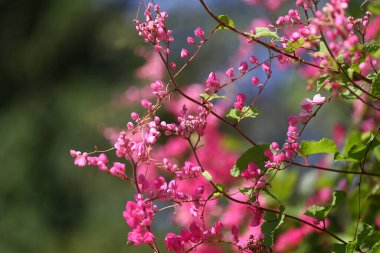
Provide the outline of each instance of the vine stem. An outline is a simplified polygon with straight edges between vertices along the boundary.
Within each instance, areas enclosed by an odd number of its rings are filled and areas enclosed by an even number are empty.
[[[258,145],[235,125],[231,123],[215,112],[207,106],[204,104],[196,100],[189,96],[180,89],[176,83],[175,79],[171,71],[167,61],[165,61],[165,59],[161,53],[159,53],[162,60],[164,64],[170,79],[175,88],[174,87],[174,91],[176,91],[185,98],[190,101],[200,106],[201,106],[207,110],[213,115],[227,125],[232,128],[236,131],[246,140],[254,146]]]
[[[337,74],[341,74],[339,71],[334,69],[322,67],[318,65],[311,62],[309,62],[305,60],[300,57],[285,52],[270,44],[264,42],[236,29],[218,19],[218,18],[209,8],[204,1],[205,0],[199,0],[199,1],[207,13],[220,25],[226,27],[230,30],[257,43],[280,54],[290,58],[296,61],[316,68]],[[369,84],[372,84],[372,81],[358,73],[354,72],[354,76],[358,79],[364,81]]]
[[[325,171],[329,171],[337,173],[346,174],[366,175],[370,176],[379,177],[380,177],[380,174],[373,173],[364,171],[355,171],[343,170],[339,170],[331,168],[321,167],[323,166],[312,165],[299,163],[292,161],[286,161],[288,164],[293,165],[300,167],[309,168]]]
[[[346,72],[342,66],[338,61],[331,50],[328,44],[321,27],[320,28],[320,34],[322,41],[324,44],[329,54],[338,67],[342,74],[351,82],[352,86],[358,89],[367,95],[375,99],[379,100],[380,98],[368,92],[355,83],[350,77],[347,72]],[[349,88],[348,90],[355,95],[358,95],[352,91]],[[374,107],[374,109],[379,109],[375,107]]]

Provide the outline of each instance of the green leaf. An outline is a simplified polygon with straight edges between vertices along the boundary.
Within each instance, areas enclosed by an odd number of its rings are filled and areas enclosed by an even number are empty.
[[[299,48],[303,47],[303,46],[305,43],[305,39],[301,38],[296,41],[289,41],[286,45],[285,51],[288,53],[292,53],[296,51]]]
[[[282,205],[281,201],[273,194],[267,189],[262,190],[266,193],[280,205]]]
[[[202,174],[208,181],[212,181],[213,180],[212,176],[208,171],[204,171]]]
[[[344,244],[340,244],[336,243],[333,245],[332,252],[333,253],[345,253],[346,251],[346,245]]]
[[[367,43],[365,44],[364,44],[362,49],[366,52],[372,56],[376,58],[380,58],[380,44],[378,43]]]
[[[325,55],[326,54],[328,55],[329,53],[327,48],[324,42],[322,40],[319,44],[319,51],[315,53],[316,55],[321,56]]]
[[[372,248],[370,252],[371,253],[380,253],[380,241],[376,243],[375,244]]]
[[[363,134],[357,131],[353,131],[355,132],[351,132],[347,138],[341,153],[336,155],[335,160],[338,161],[345,161],[358,162],[362,160],[364,156],[367,151],[368,146],[371,145],[368,151],[368,153],[380,144],[380,141],[377,137],[374,141],[374,135],[370,133],[363,133]]]
[[[224,186],[221,184],[217,183],[215,184],[216,188],[220,191],[216,191],[216,189],[213,194],[213,196],[217,197],[221,195],[222,193],[220,192],[224,192]]]
[[[358,131],[351,131],[346,140],[341,153],[345,155],[348,155],[349,151],[356,145],[359,143],[361,143],[361,133]]]
[[[324,138],[318,141],[303,141],[302,140],[300,148],[302,156],[307,156],[315,154],[324,153],[332,153],[334,154],[338,152],[338,150],[335,143],[331,140],[326,138]]]
[[[334,191],[333,195],[333,199],[331,204],[331,208],[333,208],[340,204],[341,203],[345,200],[347,194],[346,193],[346,192],[338,190]]]
[[[221,96],[216,94],[212,94],[202,93],[201,95],[200,93],[200,97],[204,100],[207,101],[211,101],[215,99],[224,99],[227,97],[225,96]]]
[[[285,216],[284,211],[285,210],[284,206],[280,206],[280,212],[278,216],[274,213],[266,211],[265,213],[264,220],[263,225],[262,223],[261,229],[264,234],[264,242],[267,248],[272,248],[274,241],[275,233],[276,231],[281,225],[284,221]]]
[[[372,14],[376,14],[375,15],[380,13],[380,2],[376,1],[371,1],[371,3],[368,7],[368,9]]]
[[[345,253],[354,253],[358,243],[357,241],[351,241],[349,242],[348,242],[345,248]]]
[[[327,79],[331,76],[327,75],[329,74],[326,74],[322,75],[317,81],[317,85],[316,83],[317,87],[317,91],[319,91],[324,85],[324,83],[326,80]]]
[[[267,159],[268,158],[264,155],[264,151],[269,148],[269,145],[265,144],[266,145],[257,145],[249,149],[240,156],[231,170],[231,175],[235,177],[236,177],[240,176],[241,172],[246,169],[247,169],[249,163],[253,162],[257,164],[259,168],[264,169],[264,163]]]
[[[310,206],[304,214],[308,216],[316,219],[320,221],[324,220],[326,218],[330,211],[330,207],[329,206],[325,207],[323,206],[313,205],[311,206]]]
[[[380,72],[378,72],[372,81],[372,84],[370,89],[370,93],[375,96],[380,96]]]
[[[243,110],[234,109],[230,109],[230,110],[226,115],[226,117],[230,119],[239,121],[245,118],[256,118],[259,114],[259,113],[258,109],[252,106],[248,107],[249,106],[245,106],[241,109]]]
[[[217,18],[223,23],[233,28],[235,28],[235,25],[232,19],[231,20],[228,16],[224,15],[219,15]],[[220,26],[216,29],[218,30],[222,30],[229,29],[228,27],[222,25],[218,25]]]
[[[257,192],[254,188],[250,187],[242,187],[244,188],[239,188],[239,191],[243,194],[247,196],[251,196],[253,194]]]
[[[380,145],[376,146],[373,150],[373,153],[376,159],[380,162]]]
[[[377,253],[380,251],[380,244],[379,246],[380,238],[380,232],[378,231],[374,231],[373,227],[367,224],[363,223],[361,223],[358,229],[358,233],[356,239],[362,251],[366,252],[370,252]]]
[[[247,35],[253,38],[257,39],[261,37],[269,37],[275,39],[280,39],[276,31],[271,31],[269,28],[265,27],[256,27],[255,29],[255,33],[244,33]]]
[[[356,64],[352,64],[347,70],[348,76],[349,74],[350,79],[353,79],[354,77],[354,73],[360,73],[360,69],[358,65]]]
[[[309,216],[321,221],[325,219],[329,214],[333,208],[340,204],[346,197],[346,193],[342,191],[335,191],[333,194],[333,198],[330,206],[323,206],[313,205],[309,207],[305,213],[305,215]]]

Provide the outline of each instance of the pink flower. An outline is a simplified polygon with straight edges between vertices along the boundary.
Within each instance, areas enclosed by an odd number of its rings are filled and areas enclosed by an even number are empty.
[[[307,112],[300,112],[299,115],[299,117],[301,121],[302,122],[304,123],[308,121],[312,114],[311,114]]]
[[[380,215],[376,216],[375,222],[376,226],[380,229]]]
[[[204,38],[204,32],[201,27],[197,27],[194,32],[195,36],[199,38]]]
[[[312,100],[314,104],[319,105],[323,104],[325,101],[325,97],[323,97],[319,94],[316,94],[313,98],[313,100]]]
[[[81,153],[82,152],[77,152],[76,155],[74,162],[74,165],[76,165],[80,167],[85,167],[87,164],[87,159],[88,155],[85,151],[82,156]],[[75,151],[72,151],[70,152],[73,157]]]
[[[253,64],[258,64],[259,61],[257,57],[255,56],[251,56],[249,59],[249,61]]]
[[[194,38],[192,37],[187,37],[187,40],[188,44],[195,44]]]
[[[263,219],[264,212],[259,208],[257,207],[248,207],[248,211],[251,215],[251,219],[249,223],[249,226],[256,227],[260,225],[262,223]]]
[[[202,239],[203,235],[203,232],[201,228],[194,222],[193,221],[190,225],[189,229],[191,234],[191,240],[193,243],[197,243],[198,242]]]
[[[177,66],[176,66],[175,62],[170,62],[170,64],[169,64],[172,69],[175,70],[176,70]]]
[[[298,122],[297,116],[296,116],[292,115],[294,116],[289,116],[288,119],[289,125],[293,126],[297,126],[297,122]]]
[[[162,89],[163,89],[164,85],[162,81],[159,80],[155,82],[150,85],[152,90],[156,92]]]
[[[141,233],[137,231],[133,231],[128,233],[128,240],[133,244],[139,246],[143,243],[144,239]]]
[[[303,238],[307,235],[308,232],[302,227],[300,228],[293,228],[284,233],[279,236],[275,243],[274,248],[275,252],[292,252],[288,250],[290,250],[296,247],[301,243]]]
[[[208,77],[208,78],[205,83],[207,87],[211,87],[217,89],[219,88],[219,84],[220,84],[218,79],[216,78],[216,74],[213,72],[211,72]]]
[[[131,113],[131,118],[136,121],[137,119],[138,121],[139,117],[138,113],[134,112]]]
[[[123,179],[125,178],[125,164],[117,162],[114,162],[113,166],[110,170],[110,172],[111,174],[120,178]]]
[[[242,62],[241,63],[238,69],[240,69],[238,70],[242,72],[248,70],[248,66],[247,62],[244,61]]]
[[[268,62],[264,62],[262,65],[263,72],[264,70],[269,77],[272,73],[271,69],[270,68],[270,63]]]
[[[231,232],[233,239],[235,243],[239,242],[239,238],[238,240],[239,234],[239,228],[235,225],[234,224],[231,228]]]
[[[181,54],[181,58],[184,58],[182,59],[189,57],[189,53],[186,49],[182,49],[181,52],[180,56]]]
[[[143,240],[145,244],[150,244],[154,242],[155,240],[155,236],[149,231],[148,231],[144,234],[143,239]]]
[[[314,105],[313,101],[312,101],[307,98],[306,98],[301,102],[301,106],[305,111],[310,112],[314,106]]]
[[[271,148],[276,150],[279,149],[279,144],[276,142],[272,142],[271,144]]]
[[[260,175],[261,175],[261,171],[255,163],[249,163],[248,168],[242,171],[241,176],[246,178],[247,180],[252,179]]]
[[[179,253],[183,251],[182,238],[179,236],[173,233],[168,233],[165,238],[164,241],[166,245],[168,251],[173,251],[177,253]]]
[[[252,85],[256,85],[255,86],[259,84],[260,83],[260,79],[257,77],[253,77],[251,80]]]
[[[239,92],[236,96],[236,102],[234,103],[234,107],[238,110],[242,110],[243,106],[244,108],[245,99],[246,101],[246,96],[244,94],[240,93]]]
[[[234,70],[232,67],[230,68],[225,72],[227,76],[228,77],[232,79],[234,76]]]

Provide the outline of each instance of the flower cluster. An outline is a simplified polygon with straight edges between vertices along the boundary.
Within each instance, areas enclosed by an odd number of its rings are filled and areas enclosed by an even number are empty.
[[[142,54],[148,62],[143,71],[152,66],[162,65],[158,71],[145,75],[139,74],[140,78],[151,80],[150,87],[130,89],[122,96],[140,104],[138,110],[134,108],[126,128],[116,134],[112,131],[112,148],[105,151],[82,152],[71,150],[70,154],[74,159],[74,164],[79,167],[94,166],[100,170],[132,184],[136,191],[135,199],[127,201],[123,217],[131,230],[128,234],[129,245],[149,245],[156,253],[160,252],[152,226],[160,211],[174,209],[172,216],[174,223],[182,227],[179,234],[167,231],[164,241],[167,250],[178,253],[194,251],[201,252],[222,252],[214,245],[225,244],[240,252],[284,252],[295,247],[310,234],[316,232],[344,241],[327,229],[330,225],[327,215],[338,201],[335,195],[332,204],[326,204],[331,198],[331,189],[321,190],[309,198],[299,215],[284,214],[284,206],[271,191],[280,173],[288,174],[287,168],[294,165],[339,173],[380,176],[373,172],[368,173],[369,165],[377,164],[378,156],[366,157],[376,147],[380,146],[375,127],[380,124],[379,94],[375,82],[379,79],[375,49],[379,50],[378,45],[371,45],[370,50],[364,50],[367,31],[370,27],[371,13],[367,12],[362,18],[347,17],[348,0],[330,0],[321,8],[313,0],[296,0],[297,9],[291,9],[272,24],[267,20],[253,20],[248,32],[230,29],[243,40],[234,59],[222,71],[212,70],[200,84],[183,86],[176,77],[198,57],[198,53],[217,30],[224,30],[223,23],[235,27],[229,17],[209,15],[219,22],[207,36],[201,27],[196,28],[193,35],[186,38],[188,49],[182,47],[178,56],[170,55],[173,41],[172,32],[166,25],[168,14],[160,9],[159,5],[148,3],[144,12],[144,21],[135,20],[137,33],[152,46],[152,52]],[[255,104],[278,69],[284,70],[291,65],[287,63],[302,63],[301,71],[308,80],[307,90],[311,90],[314,83],[330,95],[324,97],[318,93],[311,98],[304,98],[300,105],[302,112],[288,117],[286,137],[282,146],[277,142],[262,144],[250,137],[251,124],[248,130],[239,122],[254,118],[260,113]],[[334,136],[338,145],[327,141],[328,152],[332,153],[344,146],[340,154],[336,154],[336,158],[348,163],[354,161],[356,166],[360,166],[362,172],[342,171],[324,166],[330,162],[322,159],[318,165],[296,163],[295,155],[304,154],[303,143],[300,147],[304,130],[320,111],[321,107],[339,96],[355,98],[353,124],[359,128],[348,137],[344,127],[336,128]],[[239,157],[238,153],[244,146],[231,141],[221,124],[248,142],[251,147]],[[276,239],[275,232],[285,218],[300,222],[300,226],[290,228]],[[276,9],[282,1],[243,0],[249,4],[266,4],[268,8]],[[253,100],[247,89],[234,84],[239,78],[248,80],[255,90]],[[264,58],[261,51],[256,57],[251,52],[255,43],[268,48],[268,56]],[[347,191],[347,182],[343,179],[336,187]],[[114,151],[117,158],[113,161],[104,153]],[[324,153],[324,145],[309,153]],[[175,57],[183,62],[183,66],[177,68]],[[211,10],[200,0],[206,11],[211,15]],[[165,81],[163,69],[167,72],[169,79]],[[246,107],[247,98],[252,102]],[[311,147],[320,144],[312,142]],[[345,138],[353,138],[345,142]]]
[[[138,32],[139,36],[143,37],[145,42],[151,43],[155,45],[155,50],[158,52],[163,52],[169,55],[170,51],[169,46],[174,40],[172,34],[172,30],[166,29],[166,18],[168,17],[168,13],[164,12],[160,12],[160,8],[159,5],[152,6],[154,5],[152,3],[148,3],[148,5],[144,13],[145,19],[146,19],[143,23],[136,19],[134,21],[136,25],[136,29]],[[164,43],[168,43],[166,49],[164,47]],[[155,13],[155,19],[152,12],[152,8]]]
[[[151,244],[155,241],[155,237],[151,231],[150,232],[150,227],[154,219],[154,216],[157,211],[157,206],[153,205],[152,202],[147,201],[143,200],[141,195],[136,195],[136,202],[130,201],[126,203],[125,211],[123,212],[123,216],[125,220],[129,227],[133,229],[132,231],[128,233],[128,238],[131,244],[140,245],[143,243],[147,244]]]
[[[213,237],[220,239],[223,237],[222,231],[224,226],[220,221],[216,221],[214,225],[209,229],[205,229],[201,226],[194,222],[190,224],[189,229],[182,229],[180,236],[173,233],[168,233],[165,238],[165,243],[168,251],[173,251],[179,253],[183,252],[185,245],[194,245],[199,243],[203,241],[209,240]],[[235,226],[234,231],[234,235],[236,239],[238,238],[236,228]]]

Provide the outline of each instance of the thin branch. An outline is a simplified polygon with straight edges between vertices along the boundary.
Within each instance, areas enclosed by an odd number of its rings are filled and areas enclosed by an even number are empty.
[[[218,18],[208,7],[205,3],[204,0],[199,0],[201,4],[207,13],[218,23],[222,26],[226,27],[230,30],[257,43],[280,54],[290,58],[296,61],[319,69],[334,73],[335,74],[340,74],[340,72],[336,70],[328,68],[322,67],[318,65],[311,62],[306,61],[300,57],[285,52],[279,49],[273,45],[264,42],[236,29],[236,28],[232,27],[218,19]],[[354,73],[355,77],[368,83],[371,84],[372,82],[371,80],[357,73],[357,74]]]

